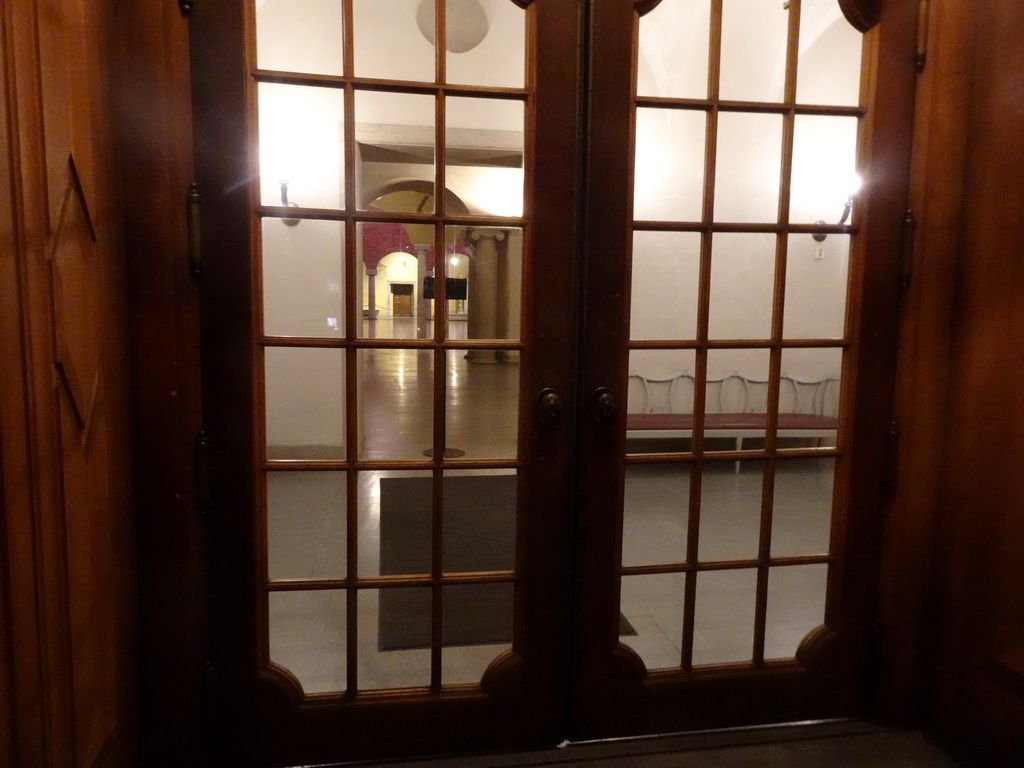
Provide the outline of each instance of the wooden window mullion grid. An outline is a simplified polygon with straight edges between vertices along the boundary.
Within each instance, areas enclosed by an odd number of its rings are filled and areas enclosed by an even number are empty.
[[[789,237],[784,230],[776,235],[776,252],[774,280],[772,323],[768,389],[766,406],[767,416],[765,448],[768,455],[763,468],[763,481],[758,550],[759,565],[757,571],[752,659],[755,665],[763,665],[767,614],[771,536],[773,521],[775,477],[777,462],[777,435],[785,297],[785,287]],[[780,164],[778,222],[788,227],[790,216],[791,180],[795,117],[795,112],[791,106],[783,116],[782,154]],[[789,7],[784,96],[786,105],[795,104],[798,61],[801,0],[791,0]]]
[[[353,698],[358,690],[358,646],[359,628],[357,591],[359,559],[358,489],[359,479],[355,466],[358,458],[358,418],[355,394],[359,372],[358,350],[348,343],[345,348],[345,403],[347,460],[346,484],[346,697]],[[358,209],[355,179],[356,157],[355,122],[355,91],[352,84],[354,73],[354,21],[353,0],[343,0],[343,72],[345,81],[343,96],[344,210],[349,213]],[[361,277],[357,255],[357,225],[351,217],[344,220],[345,239],[344,247],[346,319],[345,324],[345,341],[350,342],[358,336],[361,302],[357,302],[356,284]]]
[[[444,507],[443,466],[446,443],[445,434],[445,381],[446,363],[443,343],[446,321],[443,302],[435,300],[433,316],[433,390],[432,492],[431,623],[430,683],[431,691],[438,692],[441,686],[441,675],[443,631],[443,595],[441,581],[443,570],[443,513]],[[445,96],[443,89],[434,93],[435,119],[435,144],[434,217],[446,214],[446,165]],[[439,86],[445,84],[446,56],[446,9],[444,0],[436,0],[434,5],[435,21],[435,81]],[[435,288],[435,295],[440,299],[442,288],[442,263],[445,259],[444,248],[444,226],[435,220],[433,228]],[[421,301],[426,301],[422,294],[423,286],[417,285]],[[418,315],[421,319],[425,313],[418,309]],[[417,272],[426,274],[424,253],[424,269]]]
[[[339,209],[297,208],[263,205],[257,187],[252,196],[254,242],[260,243],[260,220],[267,218],[338,221],[344,226],[345,324],[343,337],[276,337],[263,334],[261,269],[258,253],[253,254],[254,318],[256,409],[254,420],[259,440],[257,466],[265,479],[258,492],[258,560],[264,586],[259,612],[261,655],[269,659],[267,600],[270,592],[344,590],[346,594],[346,698],[358,695],[358,595],[362,589],[427,588],[432,594],[430,690],[439,693],[442,683],[443,587],[450,584],[466,585],[515,582],[515,571],[444,574],[443,569],[443,482],[445,469],[474,470],[521,469],[521,460],[488,459],[445,461],[447,351],[483,348],[524,351],[523,340],[448,340],[445,273],[447,228],[493,226],[527,230],[527,216],[466,215],[445,209],[446,169],[446,98],[452,96],[523,102],[526,106],[526,132],[532,136],[530,105],[534,76],[532,62],[528,56],[525,88],[446,84],[445,0],[435,4],[435,79],[433,83],[358,77],[355,73],[353,0],[343,0],[343,74],[339,76],[257,69],[255,65],[255,23],[250,12],[247,35],[252,115],[258,115],[258,83],[267,83],[337,89],[343,91],[344,203]],[[356,93],[360,91],[432,96],[435,101],[434,212],[425,214],[362,210],[357,188]],[[334,348],[344,351],[346,460],[269,460],[265,454],[264,350],[269,347]],[[341,471],[346,473],[346,572],[344,578],[270,580],[266,565],[266,473],[272,471]],[[361,339],[361,308],[357,287],[362,278],[358,245],[358,225],[368,222],[432,225],[434,232],[434,333],[427,339]],[[359,352],[365,349],[430,349],[433,357],[433,455],[429,461],[359,459],[358,418]],[[359,576],[359,472],[421,469],[432,473],[432,565],[429,575],[363,577]],[[254,147],[258,139],[258,119],[251,119],[249,140]],[[531,13],[528,17],[527,46],[534,46]],[[524,186],[524,211],[530,211],[529,186]]]
[[[684,586],[683,628],[680,664],[685,671],[692,669],[693,644],[697,587],[697,573],[694,569],[699,559],[699,544],[703,472],[704,432],[708,359],[708,349],[713,238],[711,225],[713,221],[716,173],[720,77],[721,47],[723,8],[721,0],[712,0],[710,13],[707,96],[709,106],[706,117],[700,265],[699,272],[696,361],[693,411],[694,417],[691,447],[696,462],[691,466],[686,561],[687,567]]]
[[[852,343],[848,336],[838,339],[785,339],[783,326],[789,237],[794,234],[824,234],[857,235],[857,225],[794,223],[790,221],[791,176],[796,117],[801,115],[862,118],[866,111],[861,107],[796,104],[801,0],[791,0],[789,7],[784,95],[782,103],[720,100],[723,0],[711,0],[707,99],[637,96],[635,77],[633,85],[633,123],[635,143],[635,117],[637,108],[679,109],[706,112],[705,162],[701,221],[633,221],[632,231],[691,232],[701,234],[696,338],[692,340],[629,340],[630,350],[693,350],[695,354],[694,421],[690,451],[653,454],[630,454],[624,457],[624,464],[669,463],[691,466],[686,561],[654,566],[620,566],[620,575],[685,573],[681,668],[691,671],[697,574],[703,571],[757,569],[752,657],[755,665],[763,665],[767,613],[768,577],[771,568],[835,562],[832,553],[799,557],[771,558],[775,476],[780,454],[777,444],[782,357],[784,349],[849,349]],[[703,435],[706,408],[708,352],[717,349],[767,349],[769,357],[765,444],[762,450],[744,450],[739,454],[742,459],[764,461],[758,551],[756,558],[734,561],[698,562],[703,466],[712,461],[735,461],[736,451],[706,451]],[[718,222],[714,220],[718,118],[721,113],[779,114],[783,121],[778,217],[775,223]],[[709,339],[711,265],[714,235],[725,233],[774,234],[776,238],[771,334],[769,339]],[[785,449],[785,459],[840,457],[844,452],[839,445],[831,448]],[[634,54],[639,55],[638,22],[634,30]]]

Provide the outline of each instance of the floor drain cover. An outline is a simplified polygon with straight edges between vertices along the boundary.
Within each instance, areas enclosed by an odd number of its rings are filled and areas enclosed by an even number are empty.
[[[457,448],[447,448],[444,452],[444,458],[457,458],[465,455],[465,451]],[[433,448],[429,448],[423,451],[423,455],[429,457],[433,456]]]

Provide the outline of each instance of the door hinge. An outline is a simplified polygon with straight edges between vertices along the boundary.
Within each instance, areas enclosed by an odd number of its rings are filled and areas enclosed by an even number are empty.
[[[203,270],[203,259],[201,233],[201,204],[202,200],[197,184],[193,182],[189,187],[186,196],[186,221],[188,245],[188,256],[189,272],[193,278],[199,278]]]
[[[915,59],[916,70],[919,74],[924,71],[926,65],[928,50],[928,25],[930,5],[930,0],[918,0],[918,20]]]
[[[886,434],[884,459],[885,463],[884,470],[885,493],[890,496],[894,494],[897,486],[898,476],[898,455],[900,432],[897,422],[891,421]]]
[[[902,221],[902,238],[900,260],[900,288],[905,291],[909,288],[912,280],[917,221],[913,211],[908,209]]]
[[[196,0],[178,0],[180,11],[182,16],[186,18],[189,17],[191,11],[195,4]]]
[[[209,463],[210,441],[204,430],[200,429],[194,441],[194,461],[196,506],[199,516],[204,518],[208,516],[212,505],[210,493],[210,478]]]

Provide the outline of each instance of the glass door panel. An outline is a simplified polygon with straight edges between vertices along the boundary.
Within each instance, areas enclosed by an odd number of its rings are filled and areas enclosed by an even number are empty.
[[[687,545],[665,567],[686,578],[678,582],[679,592],[665,602],[684,608],[676,644],[681,653],[670,667],[688,668],[720,663],[759,662],[764,658],[764,590],[772,570],[770,542],[797,538],[786,526],[801,525],[793,514],[774,515],[774,507],[817,509],[819,531],[822,503],[814,488],[830,487],[834,458],[780,462],[774,458],[783,448],[836,450],[842,348],[788,347],[783,336],[843,339],[847,285],[846,254],[836,255],[851,236],[833,234],[828,267],[816,271],[816,250],[808,261],[805,241],[825,243],[825,237],[787,233],[790,223],[817,222],[831,203],[836,220],[855,190],[832,194],[836,177],[853,179],[858,116],[821,109],[806,115],[796,97],[796,75],[804,48],[799,35],[817,36],[824,17],[813,26],[799,24],[801,5],[722,0],[711,4],[713,22],[704,28],[716,53],[707,63],[709,99],[681,99],[671,87],[657,92],[638,66],[634,90],[636,160],[632,174],[635,224],[631,273],[630,388],[626,445],[672,436],[692,441],[692,465],[644,464],[656,457],[632,459],[625,467],[627,479],[648,475],[651,484],[667,485],[683,465],[698,494],[677,495],[688,500]],[[623,605],[632,599],[624,586],[647,559],[638,553],[660,551],[660,540],[678,540],[679,516],[668,514],[654,491],[640,495],[635,480],[628,482],[622,539]],[[705,17],[693,0],[666,0],[653,13],[667,26],[656,33],[667,40],[673,21],[676,46],[695,32],[681,21]],[[695,359],[688,371],[636,370],[674,352],[672,345],[686,345]],[[696,185],[713,204],[701,207],[699,193],[685,213],[649,206],[643,200],[682,200]],[[641,18],[638,60],[651,59],[654,33]],[[673,403],[682,387],[698,394],[694,403]],[[641,422],[638,412],[658,414],[665,423]],[[701,153],[678,165],[670,159],[695,150]],[[703,140],[705,121],[717,139],[709,145]],[[827,565],[828,548],[811,554]],[[813,476],[809,488],[792,476]],[[834,65],[840,70],[860,64],[857,60]],[[663,109],[645,106],[656,96]],[[678,264],[694,262],[684,273]]]
[[[343,127],[345,110],[343,95],[340,90],[278,83],[266,81],[258,84],[259,143],[261,203],[267,206],[338,209],[344,206],[343,166],[345,155]]]
[[[641,96],[665,96],[677,98],[705,98],[707,94],[709,34],[712,4],[711,0],[690,0],[690,2],[662,2],[641,18],[639,24],[639,47],[637,67],[637,94]]]
[[[779,217],[780,179],[784,122],[782,117],[776,114],[734,111],[723,111],[717,115],[717,144],[714,215],[715,222],[760,223],[777,222]]]
[[[526,73],[525,61],[527,34],[527,17],[514,2],[485,2],[478,0],[447,0],[446,5],[446,77],[448,82],[476,86],[488,86],[510,88],[524,88]],[[420,2],[416,17],[422,28],[433,30],[434,23],[428,12],[432,4]]]
[[[691,232],[668,232],[636,230],[633,235],[632,261],[630,337],[634,340],[696,339],[701,239],[700,233]]]
[[[820,104],[856,107],[860,105],[863,36],[846,21],[837,3],[832,0],[801,0],[800,29],[800,55],[798,60],[797,101],[803,104]]]
[[[589,737],[614,720],[624,733],[685,722],[707,725],[771,720],[769,701],[794,714],[801,711],[800,699],[773,698],[772,685],[796,689],[822,679],[807,659],[858,642],[851,634],[823,652],[824,638],[839,637],[838,563],[847,556],[845,491],[853,456],[847,381],[859,350],[857,290],[864,266],[858,172],[863,173],[867,108],[861,100],[862,38],[830,0],[747,0],[664,0],[659,3],[595,3],[590,39],[619,41],[605,59],[594,55],[590,121],[595,125],[588,172],[610,187],[591,194],[586,242],[586,315],[581,440],[590,470],[578,488],[584,502],[582,561],[588,577],[618,596],[616,613],[629,623],[614,629],[616,614],[596,598],[581,597],[578,733]],[[633,223],[625,233],[610,222],[620,205]],[[732,699],[716,700],[713,681],[728,678]],[[615,146],[632,147],[627,164],[608,161]],[[621,682],[608,691],[596,684],[604,676]],[[613,129],[605,124],[624,112],[631,117]],[[626,252],[625,268],[613,264],[619,252]],[[631,26],[633,38],[615,35]]]
[[[330,75],[342,75],[344,71],[344,48],[337,43],[344,38],[344,23],[343,4],[334,0],[262,0],[257,3],[255,13],[257,65],[260,69]]]
[[[404,81],[431,82],[435,77],[436,51],[436,36],[433,29],[433,3],[422,3],[418,0],[353,0],[354,73],[356,77]],[[420,25],[426,27],[426,34]]]
[[[342,222],[307,220],[301,228],[296,226],[298,219],[262,219],[261,226],[263,317],[264,333],[269,336],[338,338],[343,334],[345,313],[344,228]]]
[[[720,95],[723,100],[754,102],[780,102],[784,100],[787,57],[787,35],[791,22],[793,8],[784,3],[764,2],[757,0],[724,0],[721,4],[721,34],[720,38],[721,56],[719,61]]]
[[[516,563],[521,292],[528,220],[523,218],[526,120],[524,78],[526,12],[510,3],[491,19],[477,0],[303,4],[291,10],[305,19],[275,27],[271,10],[257,2],[257,64],[290,70],[287,84],[259,68],[254,74],[257,94],[261,233],[265,413],[266,591],[270,661],[295,678],[305,695],[409,687],[439,691],[446,684],[478,685],[489,663],[512,646]],[[302,53],[280,37],[298,29],[329,44]],[[470,76],[488,69],[484,40],[496,51],[519,51],[490,75]],[[448,63],[456,82],[488,86],[484,94],[465,87],[448,94]],[[318,658],[338,674],[306,674]],[[332,510],[333,539],[319,523],[324,510]],[[349,65],[339,68],[329,52],[342,51]],[[305,558],[310,568],[284,567],[282,562]],[[339,7],[350,21],[351,36],[335,16]],[[444,10],[447,23],[438,31],[435,14]],[[407,40],[407,45],[381,46],[382,39]]]

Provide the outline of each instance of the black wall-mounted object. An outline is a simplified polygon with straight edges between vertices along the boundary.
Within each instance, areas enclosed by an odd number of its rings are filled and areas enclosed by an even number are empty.
[[[468,281],[466,278],[456,278],[448,277],[446,280],[446,289],[445,294],[447,300],[465,300],[467,297]],[[426,276],[424,282],[422,296],[426,299],[435,299],[434,276]]]

